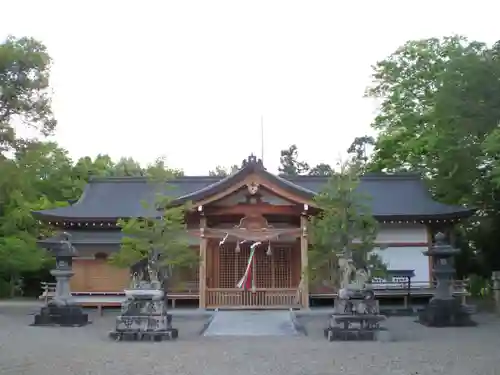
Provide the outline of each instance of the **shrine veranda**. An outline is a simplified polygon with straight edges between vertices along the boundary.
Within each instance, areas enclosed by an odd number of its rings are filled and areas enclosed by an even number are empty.
[[[176,203],[192,202],[195,208],[186,215],[188,230],[186,234],[194,251],[200,253],[200,264],[190,269],[178,270],[171,281],[169,295],[171,299],[197,299],[200,308],[308,308],[311,299],[334,296],[337,291],[322,284],[314,285],[301,280],[308,265],[308,248],[307,217],[318,213],[313,198],[327,183],[328,177],[316,176],[299,176],[286,178],[270,174],[259,160],[251,155],[244,163],[240,170],[226,178],[203,176],[186,176],[169,181],[169,193]],[[138,177],[92,178],[79,200],[70,206],[34,212],[36,217],[61,231],[69,232],[79,255],[73,262],[74,275],[71,280],[71,289],[74,295],[82,298],[91,296],[86,305],[105,304],[118,305],[121,300],[109,298],[120,297],[130,282],[130,271],[112,266],[106,259],[119,249],[123,234],[117,224],[118,219],[137,217],[156,217],[161,214],[153,208],[145,208],[140,202],[145,201],[152,207],[158,187],[146,178]],[[432,286],[431,259],[421,254],[431,246],[435,232],[448,233],[455,223],[472,215],[473,210],[457,206],[446,205],[435,201],[418,175],[412,174],[371,174],[362,177],[358,189],[369,198],[367,202],[380,225],[375,251],[379,252],[394,277],[390,282],[400,284],[405,273],[413,272],[412,283],[418,290],[429,294]],[[57,236],[39,241],[40,245],[50,249],[59,242]],[[407,292],[381,288],[377,294],[403,294]],[[259,242],[253,252],[251,246]]]

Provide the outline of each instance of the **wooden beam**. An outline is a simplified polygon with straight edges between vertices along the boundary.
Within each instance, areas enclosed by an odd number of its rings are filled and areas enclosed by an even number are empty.
[[[200,216],[200,249],[199,272],[199,308],[204,309],[206,308],[206,274],[207,252],[207,239],[205,236],[205,230],[207,226],[207,221],[205,216]]]
[[[254,214],[267,215],[284,215],[299,216],[301,212],[302,207],[283,205],[275,205],[264,203],[258,204],[239,204],[231,206],[223,207],[206,207],[207,214],[214,216],[233,215],[239,215],[246,216]]]
[[[427,246],[429,251],[430,251],[433,245],[433,233],[432,228],[430,225],[426,225],[427,233]],[[433,257],[429,255],[428,260],[428,270],[430,287],[432,288],[433,286]]]
[[[308,235],[307,231],[308,223],[306,215],[302,215],[301,219],[301,249],[301,303],[303,308],[308,309],[309,307],[309,291],[308,260]]]

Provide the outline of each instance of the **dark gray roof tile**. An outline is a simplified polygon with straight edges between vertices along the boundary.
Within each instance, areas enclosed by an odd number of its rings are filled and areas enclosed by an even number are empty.
[[[159,215],[158,211],[143,206],[142,201],[147,202],[152,207],[156,196],[164,186],[152,183],[143,177],[95,178],[87,186],[80,200],[71,206],[34,212],[35,215],[46,220],[101,220],[132,217],[154,217]],[[370,174],[362,177],[358,190],[368,198],[374,216],[381,218],[405,219],[416,218],[422,219],[442,216],[457,217],[470,215],[473,211],[460,206],[446,205],[434,200],[420,177],[415,174]],[[226,178],[201,176],[184,177],[173,180],[168,184],[168,188],[164,193],[181,200],[201,199],[207,195],[226,187],[242,176],[237,173]],[[266,177],[272,178],[284,188],[293,190],[301,196],[311,197],[322,190],[329,178],[318,176],[298,176],[285,179],[272,175],[268,171],[262,170]]]

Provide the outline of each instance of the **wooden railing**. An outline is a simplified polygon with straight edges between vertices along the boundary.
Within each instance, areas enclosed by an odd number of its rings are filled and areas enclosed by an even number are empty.
[[[229,289],[223,288],[208,288],[206,291],[206,298],[207,308],[286,308],[299,307],[300,301],[300,297],[297,288],[276,289],[264,288],[258,288],[253,291],[247,291],[236,288]]]
[[[387,282],[373,283],[372,285],[374,290],[399,290],[408,288],[408,282],[396,282]],[[436,282],[420,281],[412,281],[410,284],[410,290],[417,290],[430,289],[435,288],[437,284]],[[462,291],[468,288],[468,280],[454,280],[451,286],[454,292]]]
[[[40,295],[39,299],[44,300],[45,304],[46,303],[55,296],[56,287],[56,283],[54,282],[41,282],[42,294],[43,295]]]
[[[376,296],[396,296],[410,294],[410,295],[419,296],[431,295],[436,286],[436,282],[422,281],[412,281],[410,285],[406,282],[398,282],[393,281],[389,282],[378,282],[371,284]],[[324,297],[328,298],[336,296],[337,292],[335,288],[317,287],[311,286],[310,296],[318,298]],[[454,280],[451,286],[451,292],[455,295],[464,295],[468,294],[469,283],[468,280]],[[408,290],[408,286],[411,288]]]

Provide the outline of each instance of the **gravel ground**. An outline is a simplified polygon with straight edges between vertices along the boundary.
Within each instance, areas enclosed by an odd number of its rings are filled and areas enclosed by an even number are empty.
[[[348,374],[363,375],[416,375],[439,374],[462,375],[495,375],[500,373],[496,365],[500,343],[500,320],[485,314],[474,318],[482,324],[474,328],[450,329],[446,328],[436,329],[427,328],[413,322],[413,318],[391,317],[386,324],[396,342],[329,343],[322,337],[326,316],[320,315],[298,317],[299,321],[307,328],[308,336],[303,337],[277,338],[252,337],[246,338],[210,338],[198,336],[207,319],[200,316],[174,317],[175,326],[180,329],[180,339],[175,342],[149,343],[111,342],[106,335],[114,327],[114,313],[108,313],[103,317],[92,316],[94,324],[80,328],[46,328],[28,326],[33,320],[26,308],[0,308],[0,375],[52,375],[91,374],[122,375],[176,375],[237,375],[241,374],[326,375]]]

